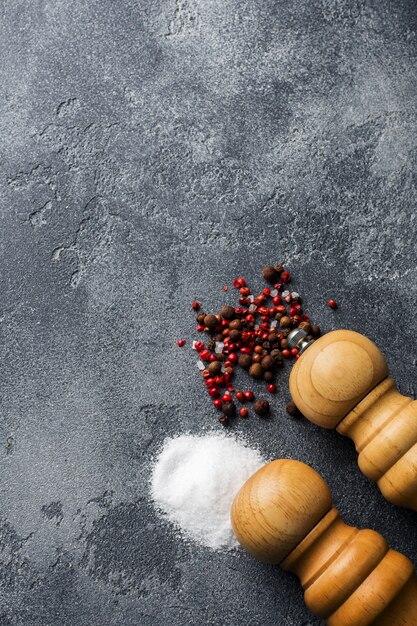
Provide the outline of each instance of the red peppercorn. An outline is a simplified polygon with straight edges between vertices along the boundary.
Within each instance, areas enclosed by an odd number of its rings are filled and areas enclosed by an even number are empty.
[[[232,392],[234,391],[234,387],[232,383],[230,383],[226,385],[226,388],[228,392]]]
[[[198,311],[201,307],[201,303],[197,301],[193,301],[191,305],[191,306],[194,311]]]
[[[333,299],[329,299],[327,302],[328,307],[332,309],[336,309],[337,307],[337,302]]]
[[[205,349],[200,352],[200,358],[204,361],[209,361],[211,355],[209,350]]]
[[[225,382],[225,376],[219,375],[214,378],[215,385],[218,386],[224,386]]]
[[[209,360],[210,362],[214,362],[218,360],[216,355],[215,354],[211,354]]]
[[[277,391],[277,386],[274,384],[272,383],[267,386],[268,393],[275,394]]]
[[[209,389],[209,393],[210,397],[214,398],[218,398],[220,396],[220,392],[216,387],[212,387]]]
[[[283,271],[281,275],[281,279],[284,283],[288,283],[291,281],[291,277],[290,272],[286,271]]]
[[[245,397],[245,393],[242,391],[237,391],[236,394],[236,399],[240,402],[242,403],[245,402],[246,398]]]
[[[273,299],[273,302],[275,306],[280,305],[282,301],[282,299],[280,295],[275,295]]]
[[[279,282],[275,284],[274,285],[274,289],[279,290],[277,291],[282,291],[283,289],[283,283]]]
[[[243,296],[249,296],[250,294],[250,289],[247,287],[244,287],[240,288],[240,294]]]
[[[221,323],[221,327],[224,328],[228,327],[230,322],[228,321],[230,320],[222,319]]]
[[[285,348],[282,352],[282,356],[285,358],[290,358],[291,354],[290,350],[286,349]]]
[[[179,347],[183,347],[186,343],[186,340],[182,339],[178,340],[177,344]]]
[[[244,347],[246,346],[242,347],[241,346],[240,351],[243,355],[244,354],[250,355],[252,351],[250,347]]]
[[[209,388],[215,386],[215,382],[213,377],[208,377],[210,378],[205,379],[205,383]]]
[[[213,403],[214,406],[217,410],[221,410],[222,408],[223,403],[222,402],[220,399],[215,399]]]
[[[249,390],[250,391],[245,391],[244,393],[246,401],[251,402],[253,402],[255,398],[253,391]]]
[[[238,361],[238,357],[236,353],[232,352],[228,355],[228,361],[233,364],[236,364]]]
[[[293,356],[297,356],[298,354],[298,350],[297,348],[293,348],[291,349],[291,353]]]
[[[252,314],[248,314],[245,318],[245,320],[247,323],[248,324],[253,324],[255,320],[254,316]]]
[[[241,409],[240,407],[239,413],[242,418],[244,418],[248,417],[249,412],[247,407],[242,407]]]
[[[227,292],[228,290],[228,286],[224,285],[226,286],[223,286],[223,291]]]
[[[230,382],[231,378],[231,374],[226,372],[223,377],[226,384]]]
[[[233,283],[234,288],[238,289],[244,287],[246,287],[246,282],[244,278],[242,277],[235,279]]]
[[[268,296],[266,297],[270,296],[271,292],[271,289],[269,287],[265,287],[267,288],[264,288],[262,293],[264,294],[262,295]]]
[[[222,397],[223,402],[230,402],[232,401],[232,397],[230,393],[224,393]]]
[[[204,325],[198,324],[196,328],[197,331],[199,332],[203,332],[204,330]]]
[[[205,349],[205,344],[201,342],[197,341],[194,345],[194,349],[198,352],[200,352]]]

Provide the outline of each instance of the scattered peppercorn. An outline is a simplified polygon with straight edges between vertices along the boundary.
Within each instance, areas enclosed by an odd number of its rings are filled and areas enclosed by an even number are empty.
[[[177,343],[179,347],[183,347],[186,343],[186,340],[182,339],[179,339]]]
[[[247,370],[252,378],[264,381],[269,393],[277,393],[276,379],[278,367],[283,367],[285,360],[293,361],[299,358],[298,349],[289,350],[287,337],[293,328],[301,328],[306,332],[307,340],[320,336],[320,328],[312,323],[303,310],[301,297],[297,292],[289,290],[287,286],[291,281],[291,275],[282,264],[265,266],[261,274],[271,284],[256,294],[247,284],[244,277],[235,278],[233,285],[237,291],[238,301],[237,307],[226,303],[217,314],[208,314],[202,311],[202,304],[195,300],[191,305],[196,314],[197,332],[207,332],[210,336],[208,342],[194,341],[193,348],[198,354],[198,366],[216,410],[222,411],[219,421],[226,426],[237,410],[233,400],[242,403],[255,401],[255,396],[252,390],[235,392],[233,378],[237,367]],[[256,401],[253,406],[265,416],[269,410],[268,401]],[[247,407],[240,407],[239,414],[243,417],[247,417],[249,412]],[[178,340],[178,346],[184,345],[186,340]]]
[[[332,299],[329,299],[327,302],[328,307],[332,309],[336,309],[337,308],[337,304],[336,300]]]
[[[256,413],[260,416],[263,417],[268,415],[270,409],[270,405],[268,401],[266,400],[259,400],[254,403],[253,407],[255,412]]]
[[[288,414],[294,417],[302,416],[299,410],[295,404],[291,399],[287,404],[286,406],[286,410]]]

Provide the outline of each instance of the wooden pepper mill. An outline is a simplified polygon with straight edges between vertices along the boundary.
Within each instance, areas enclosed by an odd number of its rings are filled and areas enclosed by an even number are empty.
[[[309,466],[295,460],[277,460],[265,465],[246,481],[236,496],[232,506],[231,519],[233,530],[239,542],[254,556],[264,561],[280,565],[298,576],[303,587],[306,604],[311,611],[332,626],[417,626],[417,580],[413,565],[407,557],[390,549],[382,536],[373,530],[359,530],[345,524],[332,504],[331,492],[323,479]]]
[[[292,370],[289,383],[292,398],[299,410],[311,421],[326,428],[335,428],[340,433],[353,439],[359,456],[358,462],[361,470],[366,476],[376,481],[383,495],[391,502],[417,511],[417,402],[399,393],[392,379],[388,377],[388,370],[386,360],[375,344],[361,334],[346,330],[333,331],[314,341],[306,342],[305,331],[296,328],[289,336],[289,345],[299,347],[301,355]]]

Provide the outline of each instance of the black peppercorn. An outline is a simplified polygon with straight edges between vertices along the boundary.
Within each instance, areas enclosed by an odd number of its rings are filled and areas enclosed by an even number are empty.
[[[286,406],[286,410],[288,414],[294,417],[302,416],[299,410],[295,404],[291,399],[287,404]]]
[[[257,400],[254,404],[253,406],[254,410],[259,416],[264,417],[268,415],[270,408],[269,402],[266,400]]]
[[[224,319],[229,320],[233,320],[236,316],[234,307],[229,305],[224,305],[221,309],[220,313]]]
[[[275,362],[274,358],[270,355],[267,355],[263,357],[261,363],[262,367],[266,370],[271,370],[274,368]]]
[[[221,361],[212,361],[207,367],[207,368],[211,375],[215,376],[216,375],[220,373],[222,366],[220,362]]]
[[[276,270],[273,266],[266,266],[262,271],[262,275],[265,280],[271,283],[275,283],[278,279],[278,274]]]
[[[229,424],[229,419],[225,414],[224,416],[223,414],[218,417],[219,421],[222,425],[223,426],[228,426]]]
[[[254,378],[258,379],[262,378],[264,373],[264,369],[260,363],[255,363],[250,367],[249,371],[249,375],[253,377]]]
[[[248,369],[251,367],[252,363],[252,357],[249,355],[245,354],[241,354],[239,357],[238,362],[239,366],[243,368],[244,369]]]
[[[218,324],[218,320],[216,316],[212,314],[209,314],[204,317],[204,326],[208,328],[208,329],[212,331],[216,328]]]
[[[223,404],[222,410],[225,416],[226,415],[228,417],[232,417],[236,412],[236,407],[234,403],[232,402],[227,402]]]

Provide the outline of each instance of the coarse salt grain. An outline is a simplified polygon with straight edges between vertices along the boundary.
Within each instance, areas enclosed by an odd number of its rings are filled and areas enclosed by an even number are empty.
[[[246,480],[266,462],[259,452],[231,435],[212,433],[203,436],[183,435],[166,440],[153,468],[151,483],[151,496],[158,511],[186,537],[212,549],[231,548],[237,545],[230,523],[230,508],[237,491]]]

